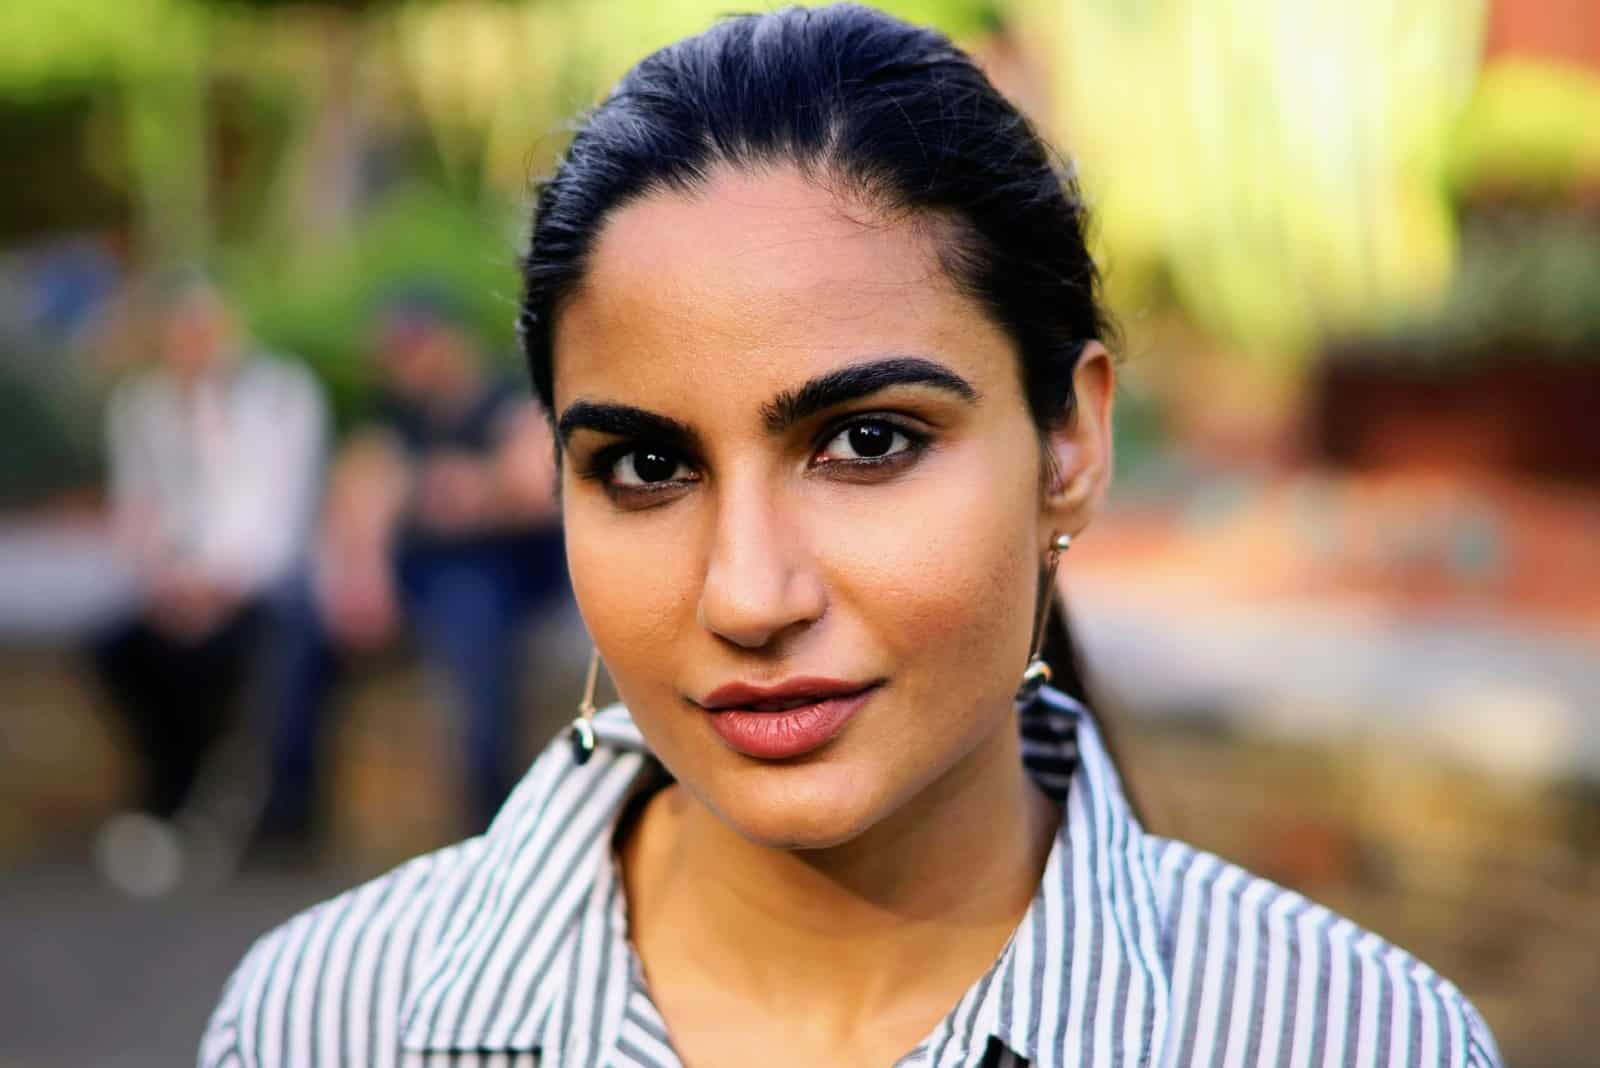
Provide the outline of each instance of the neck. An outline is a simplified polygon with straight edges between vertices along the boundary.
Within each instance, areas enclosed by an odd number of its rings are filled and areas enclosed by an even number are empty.
[[[671,788],[649,806],[624,855],[637,940],[645,953],[651,929],[672,929],[677,944],[696,947],[693,969],[707,982],[738,989],[763,1002],[835,1017],[843,1030],[851,1019],[872,1019],[909,991],[961,989],[991,964],[1032,900],[1059,823],[1059,811],[1026,775],[1013,722],[1004,717],[995,731],[967,758],[884,821],[849,842],[822,850],[788,851],[749,843],[678,786]]]

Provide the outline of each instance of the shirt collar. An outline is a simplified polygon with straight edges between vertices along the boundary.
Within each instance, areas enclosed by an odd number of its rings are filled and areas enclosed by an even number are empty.
[[[594,723],[600,745],[589,762],[577,766],[561,740],[539,758],[490,827],[433,958],[402,1007],[402,1046],[409,1051],[541,1051],[541,1064],[579,1068],[599,1064],[616,1041],[630,985],[625,909],[611,851],[611,830],[631,796],[653,785],[653,762],[635,723],[620,704],[597,713]],[[1166,1029],[1168,978],[1161,963],[1154,881],[1138,824],[1089,712],[1057,691],[1047,689],[1020,715],[1025,762],[1042,787],[1064,803],[1064,818],[1034,901],[994,967],[976,983],[930,1039],[934,1064],[947,1063],[942,1055],[998,1041],[1037,1068],[1097,1063],[1138,1068],[1152,1064]]]
[[[1157,901],[1142,829],[1131,810],[1117,772],[1090,713],[1074,700],[1048,688],[1023,716],[1024,755],[1034,775],[1049,790],[1051,772],[1065,755],[1075,752],[1077,763],[1065,792],[1063,821],[1034,901],[1000,959],[976,1015],[973,1040],[996,1039],[1036,1068],[1098,1064],[1143,1068],[1155,1062],[1166,1032],[1170,981],[1161,958]]]

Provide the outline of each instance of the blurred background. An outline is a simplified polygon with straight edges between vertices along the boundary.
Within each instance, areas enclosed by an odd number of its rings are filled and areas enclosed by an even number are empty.
[[[534,177],[562,150],[572,118],[646,50],[707,25],[726,0],[8,0],[0,15],[0,816],[0,1066],[186,1063],[223,978],[254,935],[296,910],[411,855],[477,830],[521,765],[572,712],[587,646],[564,583],[544,430],[514,357],[515,259]],[[966,43],[1075,164],[1089,202],[1125,357],[1113,507],[1068,558],[1063,586],[1149,823],[1300,889],[1416,952],[1466,989],[1519,1068],[1595,1064],[1587,1023],[1600,1011],[1600,4],[1581,0],[907,0],[882,5]]]

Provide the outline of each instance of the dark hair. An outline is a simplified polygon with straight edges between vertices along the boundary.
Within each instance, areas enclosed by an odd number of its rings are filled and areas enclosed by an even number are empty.
[[[658,190],[692,190],[719,165],[753,168],[785,164],[883,211],[946,223],[940,263],[958,287],[980,303],[1015,343],[1027,402],[1041,435],[1074,416],[1073,373],[1086,342],[1109,335],[1110,325],[1098,299],[1098,274],[1086,247],[1083,209],[1074,184],[1023,115],[997,91],[968,55],[942,35],[860,5],[843,4],[732,17],[642,59],[580,126],[559,166],[538,190],[530,249],[523,263],[525,287],[519,329],[537,394],[552,410],[552,320],[583,278],[588,255],[607,215],[631,201]],[[1088,702],[1081,665],[1059,606],[1052,614],[1046,653],[1061,689]]]

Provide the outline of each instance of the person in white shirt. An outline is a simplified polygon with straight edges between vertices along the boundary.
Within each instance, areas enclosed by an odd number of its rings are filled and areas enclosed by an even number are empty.
[[[209,749],[227,726],[267,636],[268,599],[302,562],[309,528],[318,502],[326,435],[326,410],[321,388],[304,366],[253,350],[226,299],[206,278],[191,275],[169,287],[162,304],[156,358],[113,390],[106,424],[111,508],[118,543],[136,577],[137,595],[131,613],[97,638],[93,652],[98,672],[131,736],[142,774],[138,807],[148,816],[168,821],[184,807]]]

